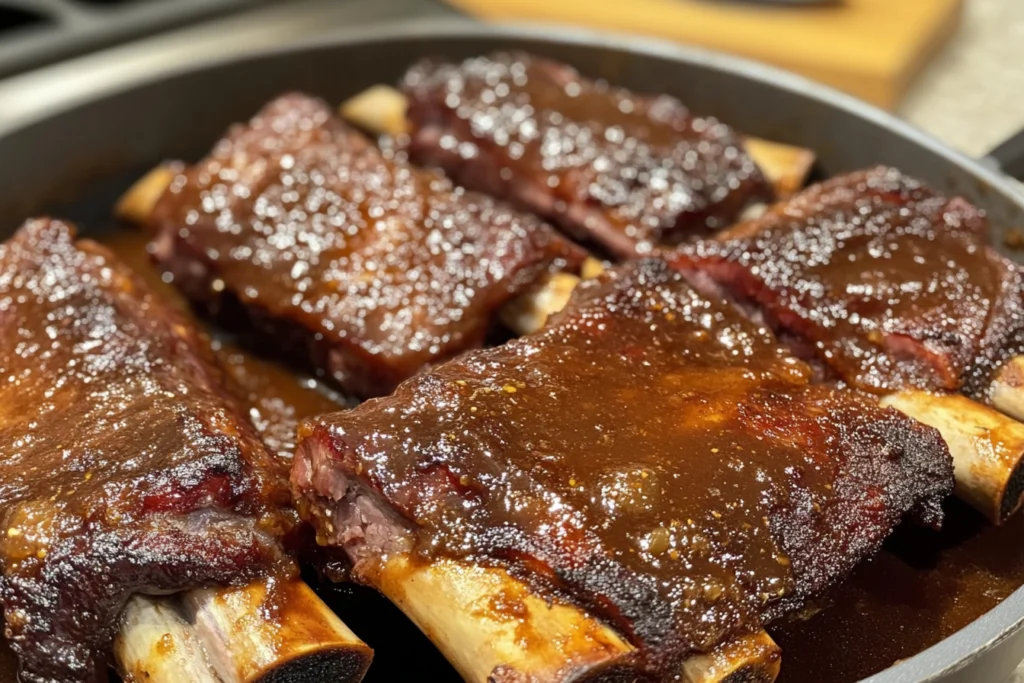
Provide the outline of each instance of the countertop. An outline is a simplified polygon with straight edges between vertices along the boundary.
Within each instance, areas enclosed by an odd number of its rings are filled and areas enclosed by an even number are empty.
[[[1024,128],[1024,5],[1021,0],[966,0],[961,24],[954,36],[914,83],[897,113],[916,125],[969,155],[981,156],[1006,139]]]

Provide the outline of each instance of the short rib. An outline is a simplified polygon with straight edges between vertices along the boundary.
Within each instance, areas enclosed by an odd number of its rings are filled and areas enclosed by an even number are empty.
[[[0,250],[0,517],[0,562],[6,633],[21,661],[21,679],[33,683],[107,680],[106,655],[121,607],[132,593],[169,593],[209,583],[243,583],[269,573],[294,571],[279,538],[295,524],[283,466],[270,457],[224,386],[205,337],[104,248],[87,240],[75,241],[73,227],[42,218],[26,223]]]
[[[779,204],[758,219],[737,226],[709,240],[681,247],[675,263],[712,281],[742,305],[752,307],[800,354],[824,370],[824,376],[879,395],[913,388],[935,391],[959,391],[984,399],[993,370],[1024,349],[1024,273],[987,244],[988,223],[982,212],[960,197],[946,197],[892,168],[879,167],[831,179]]]
[[[613,257],[630,257],[732,224],[748,206],[771,200],[771,187],[743,146],[741,136],[715,118],[695,116],[673,97],[640,95],[585,78],[569,66],[531,55],[502,53],[453,64],[424,62],[411,69],[402,84],[409,101],[410,153],[414,161],[443,168],[458,183],[511,201],[560,225],[574,237],[599,246]]]
[[[459,189],[437,173],[418,169],[375,147],[339,119],[324,102],[301,95],[287,95],[270,103],[247,124],[235,126],[204,160],[178,174],[158,203],[151,218],[157,234],[155,256],[194,303],[222,317],[230,328],[250,327],[271,343],[305,359],[347,391],[364,398],[384,394],[422,368],[481,344],[498,308],[550,271],[578,265],[584,253],[538,219],[512,211],[492,199]]]
[[[640,648],[651,672],[670,678],[685,658],[760,627],[828,587],[875,550],[905,514],[933,524],[941,519],[941,501],[953,487],[951,457],[937,432],[859,395],[809,383],[812,370],[725,302],[698,294],[664,262],[643,259],[581,284],[567,308],[540,332],[492,349],[471,352],[404,382],[393,395],[308,424],[297,452],[291,479],[303,500],[299,507],[318,530],[320,541],[345,548],[354,561],[354,577],[372,584],[379,558],[410,551],[424,561],[442,557],[507,568],[543,595],[575,602],[615,627]]]

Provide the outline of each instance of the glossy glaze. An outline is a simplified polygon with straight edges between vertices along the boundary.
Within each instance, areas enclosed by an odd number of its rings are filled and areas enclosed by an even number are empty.
[[[741,137],[719,120],[692,115],[678,100],[667,96],[644,96],[585,78],[569,66],[531,55],[501,53],[453,64],[421,63],[408,72],[402,85],[409,98],[412,158],[441,166],[461,184],[510,198],[619,256],[649,253],[654,247],[731,224],[747,204],[768,200],[772,191],[742,145]]]
[[[340,386],[363,397],[388,393],[397,383],[425,366],[482,343],[496,308],[548,271],[578,260],[582,254],[536,218],[518,214],[488,198],[459,190],[438,174],[422,171],[380,152],[336,117],[326,103],[297,94],[271,101],[250,123],[234,127],[205,160],[177,175],[155,209],[151,226],[159,233],[155,254],[190,299],[211,308],[241,308],[256,330],[268,331],[281,345],[295,347]]]
[[[321,541],[344,545],[350,534],[330,508],[345,492],[332,488],[339,475],[360,477],[416,527],[418,553],[507,564],[537,588],[567,595],[612,622],[644,649],[654,670],[677,670],[680,658],[782,614],[842,575],[878,546],[903,514],[913,510],[925,521],[936,521],[939,501],[952,487],[951,461],[937,433],[854,395],[808,384],[810,369],[778,346],[770,335],[723,304],[698,295],[662,261],[634,262],[597,282],[582,285],[569,309],[544,331],[494,349],[468,354],[402,384],[394,395],[311,423],[298,452],[292,480],[311,504]],[[334,461],[311,473],[319,449],[328,449]]]
[[[105,650],[122,603],[135,591],[175,591],[209,582],[245,581],[267,572],[291,570],[291,563],[282,554],[278,537],[294,526],[294,515],[279,508],[289,497],[279,463],[271,459],[226,392],[204,335],[155,295],[106,249],[88,240],[75,241],[72,227],[42,218],[28,223],[0,248],[0,396],[3,450],[0,456],[0,511],[4,533],[0,545],[6,631],[21,658],[27,680],[89,681],[104,674]]]
[[[221,366],[231,378],[230,389],[236,392],[265,445],[272,453],[285,461],[291,461],[294,450],[297,427],[301,420],[337,410],[341,406],[352,406],[354,402],[312,378],[302,376],[276,362],[265,359],[245,350],[232,336],[221,330],[211,329],[212,337],[211,345]],[[174,305],[197,326],[203,324],[194,316],[180,293],[154,263],[149,250],[149,235],[138,230],[114,230],[104,236],[102,243],[164,300]]]
[[[855,387],[879,394],[910,387],[983,394],[992,371],[1001,361],[1019,351],[1024,340],[1024,305],[1020,299],[1024,281],[1019,268],[987,246],[988,226],[983,213],[963,199],[945,197],[892,169],[882,167],[831,179],[774,208],[763,217],[729,230],[717,239],[683,247],[679,262],[708,274],[732,294],[761,308],[774,326],[803,353],[827,368],[831,376]]]
[[[782,674],[778,683],[852,683],[938,642],[981,616],[1024,583],[1024,516],[1017,515],[1001,527],[994,527],[968,507],[952,499],[947,501],[943,531],[936,532],[909,524],[899,528],[876,557],[863,563],[821,603],[827,607],[808,619],[772,626],[771,633],[784,649]],[[459,679],[431,644],[401,613],[372,589],[346,584],[324,584],[318,591],[376,651],[376,659],[366,679],[367,683],[387,683],[407,673],[406,663],[413,660],[425,679],[455,683]],[[280,406],[283,410],[262,409],[259,415],[269,423],[279,419],[281,424],[335,410],[337,405],[326,396],[324,387],[242,350],[229,347],[231,366],[243,369],[253,405]],[[114,231],[103,236],[103,243],[166,299],[177,292],[163,281],[145,249],[147,235],[134,231]],[[4,648],[0,650],[0,683],[14,683],[14,657]]]

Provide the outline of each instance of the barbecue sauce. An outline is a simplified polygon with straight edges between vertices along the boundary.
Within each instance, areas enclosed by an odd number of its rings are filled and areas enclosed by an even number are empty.
[[[213,329],[213,345],[219,360],[234,385],[232,388],[248,409],[248,415],[260,434],[265,445],[279,458],[290,460],[294,451],[297,426],[300,420],[354,405],[353,401],[312,379],[299,377],[289,369],[245,351],[228,336]],[[104,240],[104,244],[159,294],[176,305],[185,314],[191,316],[187,303],[178,292],[153,265],[148,249],[149,236],[136,231],[120,231]]]
[[[978,513],[954,498],[946,502],[947,518],[940,533],[905,524],[886,541],[883,551],[857,568],[850,577],[820,602],[822,609],[805,620],[791,620],[768,629],[783,650],[783,668],[777,683],[852,683],[922,651],[964,627],[1001,602],[1024,583],[1024,515],[1018,514],[999,527],[993,526]]]
[[[773,626],[768,630],[783,649],[783,668],[777,683],[851,683],[879,671],[934,644],[978,618],[1024,584],[1024,515],[1017,514],[999,528],[990,524],[969,507],[954,499],[947,500],[944,528],[940,533],[906,523],[895,531],[878,555],[861,565],[818,605],[823,608],[807,618]],[[408,662],[414,662],[422,680],[456,683],[461,680],[423,635],[395,607],[371,589],[355,585],[323,583],[317,591],[375,651],[375,661],[364,681],[368,683],[387,683],[408,674]],[[311,389],[312,383],[296,379],[291,371],[236,349],[233,363],[251,379],[251,399],[289,407],[281,416],[283,422],[338,409],[319,387]],[[146,251],[147,237],[134,231],[119,231],[106,236],[103,242],[162,295],[176,297],[176,290],[163,282]],[[0,644],[0,683],[16,683],[16,663],[4,640]]]
[[[20,658],[26,680],[91,680],[105,666],[105,651],[125,597],[134,592],[173,592],[204,582],[244,581],[266,573],[294,571],[278,540],[298,521],[286,505],[291,496],[278,461],[270,457],[230,396],[203,336],[102,247],[87,239],[76,240],[72,226],[46,218],[27,221],[0,249],[3,300],[2,355],[3,456],[0,465],[0,505],[3,509],[3,592],[5,632]]]
[[[413,158],[441,166],[462,185],[510,198],[562,225],[580,239],[587,239],[620,256],[649,253],[655,246],[729,225],[749,203],[769,201],[772,192],[735,131],[716,119],[694,116],[676,99],[666,96],[643,96],[584,77],[567,65],[524,54],[498,54],[453,64],[422,63],[410,69],[405,79]]]
[[[855,394],[809,384],[810,369],[790,356],[768,333],[722,302],[701,297],[661,260],[630,263],[599,280],[581,285],[569,307],[544,331],[489,350],[469,353],[402,384],[393,395],[323,419],[311,427],[296,456],[306,462],[327,449],[335,460],[293,470],[293,484],[313,504],[327,509],[346,492],[332,487],[342,477],[356,473],[417,527],[417,550],[426,557],[453,557],[506,565],[541,592],[565,594],[618,627],[640,647],[651,671],[663,676],[678,670],[682,658],[752,630],[825,587],[874,550],[906,512],[932,521],[942,498],[952,491],[952,464],[937,433]],[[317,513],[314,520],[322,537],[341,546],[350,528],[329,513]]]
[[[715,239],[682,248],[679,263],[702,270],[741,299],[755,302],[779,331],[842,382],[880,395],[907,388],[983,394],[993,369],[1020,348],[1024,317],[1020,293],[1024,283],[1021,271],[987,245],[988,224],[982,212],[963,199],[944,197],[895,169],[881,167],[828,180],[775,207],[760,218],[722,233]]]
[[[190,299],[222,313],[237,307],[246,312],[231,319],[259,319],[252,331],[264,333],[277,348],[291,347],[346,390],[364,398],[384,394],[425,365],[437,363],[468,348],[479,347],[498,307],[550,271],[580,262],[585,254],[533,215],[518,213],[486,196],[465,192],[436,172],[425,171],[382,153],[339,119],[325,102],[300,95],[286,95],[271,102],[248,124],[234,127],[204,160],[176,175],[154,208],[150,223],[159,232],[154,253]]]

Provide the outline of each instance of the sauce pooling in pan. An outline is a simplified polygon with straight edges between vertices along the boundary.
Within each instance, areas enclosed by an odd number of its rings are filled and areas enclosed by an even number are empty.
[[[832,592],[829,606],[805,621],[778,626],[768,630],[784,651],[782,673],[776,683],[852,683],[914,655],[964,627],[994,607],[1024,583],[1024,517],[1019,513],[997,528],[959,500],[949,499],[946,504],[947,516],[941,533],[904,525],[886,541],[885,549],[870,562],[862,563],[850,578]]]
[[[281,365],[260,358],[237,347],[222,335],[213,330],[214,343],[220,361],[243,394],[242,398],[249,410],[249,415],[266,444],[274,454],[290,460],[295,444],[294,439],[298,422],[305,418],[353,405],[343,396],[312,379],[299,377]],[[187,303],[151,263],[147,248],[148,236],[140,232],[115,232],[102,242],[158,292],[187,310]]]

